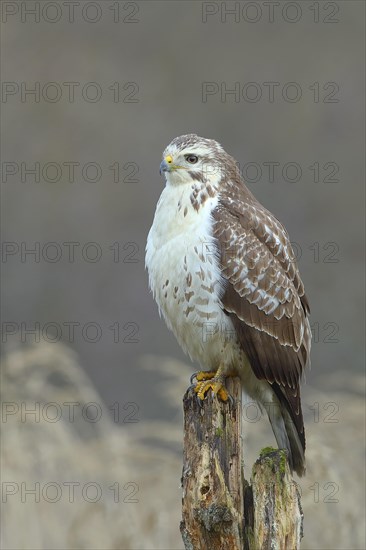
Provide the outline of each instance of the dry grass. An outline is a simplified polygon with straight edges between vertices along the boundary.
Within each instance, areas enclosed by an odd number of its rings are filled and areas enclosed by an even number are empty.
[[[171,359],[144,356],[142,367],[165,373],[165,384],[159,390],[175,412],[167,422],[145,422],[119,426],[111,421],[106,408],[71,351],[60,345],[40,345],[25,351],[12,352],[3,362],[3,402],[18,405],[39,403],[41,413],[39,423],[30,414],[22,421],[20,412],[3,417],[2,454],[2,489],[19,489],[2,504],[2,548],[7,549],[141,549],[179,549],[183,547],[179,532],[181,494],[179,484],[181,469],[181,401],[191,370],[187,365]],[[305,536],[302,549],[365,549],[363,525],[364,517],[364,402],[361,394],[362,380],[345,378],[338,382],[348,390],[325,394],[305,386],[304,396],[308,449],[307,454],[308,474],[300,483],[305,517]],[[261,447],[274,443],[266,419],[262,418],[257,422],[244,422],[245,439],[246,477],[250,476],[250,468]],[[95,401],[102,412],[100,420],[94,423],[86,421],[80,413],[82,405]],[[92,481],[102,490],[99,502],[92,503],[83,498],[81,489]],[[55,406],[45,409],[45,404],[53,402],[61,406],[62,418],[55,422],[49,421],[56,410]],[[32,489],[38,481],[40,485],[40,499],[37,503],[33,494],[22,494],[21,488]],[[48,502],[56,495],[55,485],[42,495],[47,483],[59,484],[61,496],[58,502]],[[70,421],[64,402],[76,402],[74,422]],[[70,502],[69,491],[64,482],[76,482],[74,502]],[[336,409],[327,403],[334,403],[340,410],[330,418],[339,422],[326,422],[325,415]],[[314,411],[307,407],[319,402],[319,422],[314,422]],[[110,487],[117,482],[120,489],[119,502],[115,502],[115,493]],[[132,490],[138,502],[128,502]],[[92,499],[95,493],[92,487],[87,496]]]

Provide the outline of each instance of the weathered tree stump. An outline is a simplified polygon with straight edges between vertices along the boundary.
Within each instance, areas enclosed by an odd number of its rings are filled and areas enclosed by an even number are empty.
[[[183,490],[181,532],[186,550],[298,550],[302,535],[302,513],[297,486],[292,478],[284,450],[265,449],[253,467],[251,486],[244,479],[242,464],[241,409],[241,384],[238,377],[227,379],[227,388],[234,401],[225,403],[210,394],[201,404],[192,389],[187,390],[184,399],[184,458],[182,478]]]
[[[253,512],[254,516],[253,525],[253,533],[252,548],[275,550],[296,550],[300,548],[300,543],[303,533],[303,515],[298,488],[292,477],[288,464],[286,451],[268,448],[262,450],[261,454],[253,466],[251,484],[253,499]]]
[[[243,491],[241,459],[241,413],[240,409],[241,393],[240,380],[228,379],[227,388],[234,402],[223,403],[210,393],[201,405],[192,390],[188,390],[184,398],[184,460],[182,480],[183,488],[183,519],[181,523],[181,532],[186,549],[193,550],[203,549],[218,550],[238,550],[242,548],[243,514]]]

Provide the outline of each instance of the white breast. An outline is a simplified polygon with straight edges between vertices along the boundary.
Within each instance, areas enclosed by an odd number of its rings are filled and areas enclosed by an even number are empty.
[[[234,331],[231,321],[223,312],[220,299],[224,289],[212,234],[212,212],[218,201],[218,196],[208,198],[196,212],[191,203],[190,196],[192,189],[190,185],[185,184],[180,186],[167,185],[163,191],[158,203],[152,227],[148,236],[146,251],[146,264],[149,274],[149,282],[160,311],[169,327],[186,353],[194,360],[198,361],[204,369],[217,368],[225,349],[227,361],[227,341],[233,339]]]

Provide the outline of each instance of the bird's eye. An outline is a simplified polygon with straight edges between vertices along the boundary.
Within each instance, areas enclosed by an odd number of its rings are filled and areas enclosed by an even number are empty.
[[[185,154],[185,158],[188,163],[193,164],[197,163],[198,159],[198,156],[190,154],[186,155]]]

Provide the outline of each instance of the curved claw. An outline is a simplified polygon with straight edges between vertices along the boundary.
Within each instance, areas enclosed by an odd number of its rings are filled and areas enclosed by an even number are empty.
[[[190,381],[191,387],[193,383],[195,378],[196,378],[199,372],[200,371],[197,371],[193,373],[190,378]]]
[[[196,391],[197,384],[192,384],[188,387],[187,392],[189,392],[193,390],[194,397],[196,400],[196,401],[200,408],[204,407],[203,406],[203,401],[198,395]]]
[[[204,400],[208,391],[210,390],[216,395],[223,401],[225,402],[229,400],[229,395],[227,391],[224,383],[224,379],[221,377],[214,377],[207,380],[204,380],[197,383],[194,390],[197,394],[200,399]]]
[[[225,387],[225,375],[219,368],[218,371],[200,371],[193,373],[190,379],[191,385],[189,389],[193,388],[198,400],[199,406],[202,407],[204,399],[206,398],[206,394],[211,390],[214,395],[224,402],[228,402],[232,408],[235,406],[234,400]],[[194,379],[196,379],[196,383],[194,383]]]
[[[195,391],[195,394],[196,400],[198,404],[201,409],[203,408],[203,403],[204,403],[203,401]]]

